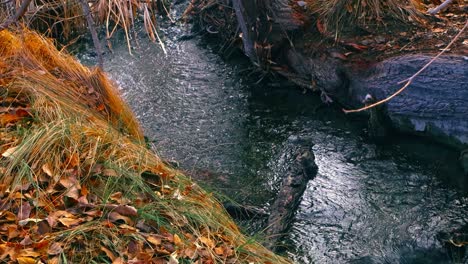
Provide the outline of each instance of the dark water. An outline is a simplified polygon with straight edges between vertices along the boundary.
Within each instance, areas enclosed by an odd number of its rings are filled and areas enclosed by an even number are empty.
[[[287,240],[290,245],[289,256],[298,263],[450,263],[450,258],[436,237],[441,232],[448,232],[468,224],[468,200],[464,183],[460,180],[459,169],[455,167],[456,154],[443,148],[425,143],[420,144],[411,138],[403,139],[378,147],[366,141],[361,120],[344,116],[337,110],[327,106],[321,107],[320,99],[280,82],[279,88],[269,84],[256,85],[253,78],[246,75],[248,64],[244,61],[225,62],[200,38],[184,41],[175,40],[185,29],[180,26],[171,26],[165,30],[168,54],[164,55],[157,44],[149,44],[144,37],[139,42],[140,47],[133,50],[133,56],[129,55],[125,42],[114,43],[114,54],[105,55],[105,69],[120,85],[124,96],[138,116],[148,137],[154,140],[155,149],[165,158],[179,161],[183,169],[194,172],[201,183],[227,194],[236,201],[268,208],[274,197],[282,176],[277,173],[285,163],[278,158],[285,149],[284,141],[291,135],[308,135],[314,139],[316,161],[319,168],[319,175],[309,184]],[[79,55],[84,62],[92,61],[85,52]]]

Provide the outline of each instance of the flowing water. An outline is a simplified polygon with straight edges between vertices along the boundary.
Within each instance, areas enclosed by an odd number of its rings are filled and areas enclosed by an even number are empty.
[[[246,74],[249,66],[244,60],[224,61],[199,37],[184,42],[176,39],[187,30],[182,26],[167,26],[165,32],[168,55],[164,55],[158,44],[151,44],[143,37],[131,56],[122,37],[114,46],[114,53],[105,55],[105,69],[120,86],[122,94],[138,116],[147,135],[163,158],[180,162],[182,168],[189,173],[193,172],[200,183],[228,195],[238,202],[266,208],[273,200],[282,176],[277,173],[286,162],[278,159],[287,146],[283,143],[292,135],[306,135],[313,138],[316,160],[319,170],[317,177],[309,183],[287,239],[290,250],[286,253],[298,263],[450,263],[449,255],[437,238],[438,234],[468,225],[468,207],[467,188],[455,164],[456,154],[443,148],[425,143],[418,143],[412,138],[401,138],[384,146],[376,146],[365,140],[362,120],[347,117],[331,107],[322,105],[317,97],[279,81],[280,86],[263,82],[259,85]],[[89,63],[94,60],[86,51],[78,54],[82,61]]]

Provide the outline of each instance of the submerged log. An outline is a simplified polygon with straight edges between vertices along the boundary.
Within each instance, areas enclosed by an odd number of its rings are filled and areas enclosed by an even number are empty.
[[[311,140],[306,138],[290,137],[287,144],[287,151],[283,154],[281,160],[285,161],[285,175],[276,199],[271,207],[266,234],[270,236],[266,244],[267,247],[275,251],[280,251],[283,247],[278,243],[290,226],[293,216],[299,205],[308,182],[315,177],[318,169],[315,163],[315,157],[312,151],[312,144]]]

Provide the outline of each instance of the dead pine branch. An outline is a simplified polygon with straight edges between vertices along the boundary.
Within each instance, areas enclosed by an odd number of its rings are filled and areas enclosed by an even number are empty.
[[[103,53],[101,44],[99,40],[96,28],[94,23],[94,19],[92,17],[88,3],[86,0],[80,0],[80,2],[82,6],[84,14],[86,18],[90,33],[91,33],[92,38],[96,53],[97,53],[97,60],[98,58],[97,66],[102,69],[103,67]]]
[[[436,60],[448,50],[456,41],[462,34],[464,31],[468,26],[468,21],[467,19],[464,26],[459,32],[444,49],[440,52],[426,64],[418,71],[413,75],[409,78],[398,83],[399,84],[406,83],[400,89],[388,97],[375,103],[366,106],[358,109],[348,110],[343,108],[343,112],[347,114],[350,113],[355,113],[364,111],[375,107],[385,103],[391,100],[395,97],[402,93],[406,88],[410,86],[414,79],[425,70]]]
[[[18,22],[21,17],[26,13],[28,7],[31,2],[31,0],[24,0],[21,4],[21,5],[17,11],[14,16],[8,19],[3,23],[0,26],[0,31],[1,31],[7,28],[12,24]]]

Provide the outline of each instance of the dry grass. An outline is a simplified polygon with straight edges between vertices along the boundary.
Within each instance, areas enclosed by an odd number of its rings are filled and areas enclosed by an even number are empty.
[[[168,8],[163,0],[151,0],[147,1],[133,0],[88,0],[95,24],[100,25],[104,25],[106,30],[106,39],[110,39],[118,29],[122,29],[125,33],[130,52],[131,40],[136,34],[132,28],[140,16],[144,23],[146,31],[150,40],[154,42],[158,41],[164,50],[164,45],[159,36],[157,30],[156,13],[160,12],[163,14],[167,13]],[[88,28],[80,0],[38,0],[31,3],[23,19],[24,24],[31,28],[38,30],[48,36],[67,41],[87,32]],[[22,0],[11,0],[0,4],[0,23],[10,16],[14,13],[13,9],[21,4]]]
[[[242,235],[233,221],[214,198],[179,172],[166,166],[159,157],[145,147],[141,130],[133,114],[118,95],[114,85],[98,70],[91,70],[84,67],[71,57],[56,50],[52,42],[26,29],[20,33],[0,31],[0,95],[2,102],[0,106],[0,221],[0,262],[39,263],[165,263],[288,263],[285,259],[278,257],[257,243]]]
[[[348,27],[356,25],[362,26],[371,25],[371,26],[382,25],[387,22],[396,20],[405,22],[418,21],[422,18],[422,14],[420,10],[422,6],[421,0],[306,0],[307,5],[310,12],[317,15],[325,27],[325,30],[329,31],[342,29],[344,27]]]

